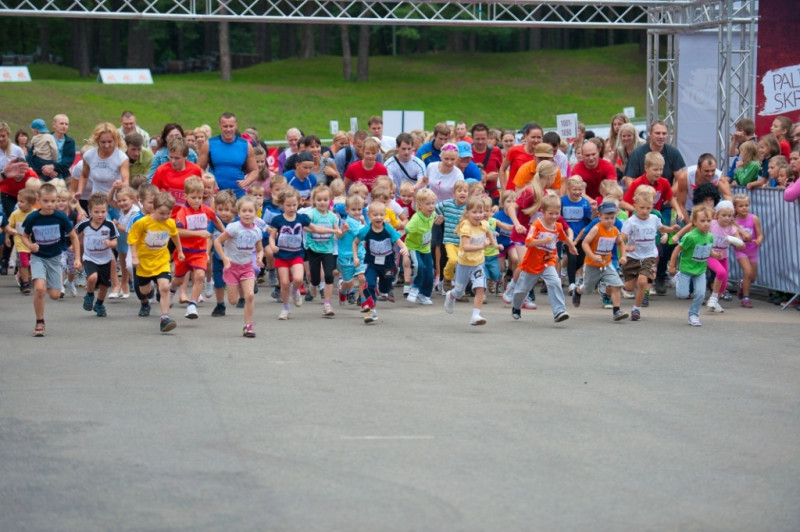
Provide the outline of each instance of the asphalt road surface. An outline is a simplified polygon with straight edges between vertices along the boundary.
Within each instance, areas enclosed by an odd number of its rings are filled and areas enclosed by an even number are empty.
[[[381,303],[379,323],[365,327],[357,310],[337,307],[335,319],[323,319],[319,300],[294,310],[290,321],[276,321],[280,308],[263,289],[256,299],[257,339],[242,338],[242,310],[229,308],[225,318],[210,318],[211,304],[200,305],[201,319],[188,320],[175,308],[178,327],[169,334],[158,333],[158,317],[138,318],[136,300],[107,302],[107,319],[81,310],[81,297],[46,303],[47,337],[32,338],[34,319],[30,296],[20,296],[10,276],[0,279],[0,531],[182,530],[421,531],[603,530],[800,531],[800,351],[797,346],[800,313],[757,300],[752,310],[727,302],[725,314],[703,314],[703,328],[686,325],[688,301],[655,296],[640,322],[611,323],[611,311],[600,309],[596,296],[585,296],[580,310],[567,305],[572,319],[555,325],[545,296],[538,296],[540,307],[514,322],[499,298],[491,297],[484,310],[487,326],[469,327],[470,304],[458,303],[453,316],[444,313],[438,296],[431,307]]]

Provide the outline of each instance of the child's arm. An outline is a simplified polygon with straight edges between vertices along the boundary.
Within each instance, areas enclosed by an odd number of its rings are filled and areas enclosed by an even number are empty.
[[[668,270],[670,275],[674,276],[677,271],[676,265],[678,256],[679,256],[682,249],[681,245],[677,244],[674,249],[670,259],[669,266]]]
[[[682,206],[678,204],[677,199],[673,194],[673,197],[668,201],[673,210],[676,214],[676,221],[683,221],[687,219],[686,215],[683,210]]]
[[[39,250],[39,246],[35,243],[30,240],[30,235],[25,232],[20,234],[24,246],[28,248],[32,253],[37,253]],[[73,248],[76,249],[78,248]]]
[[[756,235],[755,244],[759,246],[763,243],[763,235],[762,228],[759,217],[753,214],[754,227]]]
[[[358,246],[360,241],[358,237],[356,237],[353,241],[352,247],[354,263],[354,267],[358,268],[360,265],[360,261],[358,251]]]
[[[223,263],[224,268],[229,268],[231,263],[229,257],[225,254],[223,246],[224,242],[230,239],[230,237],[227,232],[223,231],[214,241],[214,248],[219,256]]]
[[[498,244],[498,243],[495,236],[495,231],[491,230],[491,227],[487,232],[487,234],[490,240],[491,245],[496,249],[499,250],[503,250],[504,248],[502,245]]]
[[[70,239],[73,250],[78,250],[80,245],[79,240],[74,227],[70,231],[68,235]],[[73,266],[76,270],[80,270],[82,266],[82,262],[81,259],[82,253],[77,253],[76,251]]]
[[[485,239],[484,239],[482,244],[473,244],[469,241],[471,240],[469,236],[461,236],[461,241],[460,246],[462,250],[466,252],[477,251],[481,251],[485,249],[488,244]]]
[[[215,217],[213,222],[216,229],[218,229],[221,233],[225,231],[225,227],[222,223],[219,217]],[[212,235],[207,231],[205,232],[209,233],[208,237],[210,238]]]
[[[279,249],[276,243],[276,232],[273,227],[270,227],[269,235],[268,240],[269,238],[269,248],[273,255],[273,256],[279,252]]]
[[[114,182],[112,188],[108,191],[107,200],[110,207],[119,208],[116,199],[116,193],[122,187],[121,181],[118,180]]]
[[[685,226],[678,231],[673,237],[673,241],[678,243],[683,236],[694,228],[693,224],[689,221]]]
[[[625,210],[629,212],[633,212],[636,208],[631,204],[623,200],[619,201],[619,206],[620,210]]]
[[[627,252],[625,247],[625,243],[622,237],[621,232],[617,236],[618,261],[620,265],[624,266],[627,261]]]
[[[257,255],[256,255],[258,267],[264,267],[264,252],[263,245],[260,239],[256,243],[256,249]]]
[[[209,238],[212,235],[206,230],[191,230],[180,228],[178,228],[178,236],[186,238],[195,237]]]
[[[526,228],[520,224],[517,215],[517,209],[518,207],[516,203],[514,203],[509,207],[507,207],[504,211],[508,216],[511,220],[513,225],[514,230],[521,234],[526,234]]]
[[[170,237],[178,253],[178,260],[182,261],[186,260],[182,249],[180,238],[180,233]],[[203,231],[206,233],[208,231]]]
[[[342,237],[342,230],[339,228],[329,228],[320,226],[310,223],[302,229],[306,232],[322,234],[332,234],[338,237]]]
[[[591,244],[594,240],[598,232],[598,228],[596,224],[583,239],[581,246],[585,253],[586,257],[595,262],[601,262],[601,257],[595,254],[591,249]],[[581,230],[581,235],[583,232]]]
[[[676,224],[669,226],[663,224],[659,227],[658,231],[659,233],[666,234],[678,231],[680,230],[680,225]]]
[[[496,222],[496,226],[501,229],[503,229],[507,231],[510,231],[514,229],[514,225],[503,222],[495,218]]]
[[[746,188],[749,190],[753,190],[753,189],[767,186],[769,182],[769,176],[763,176],[757,180],[747,184]]]

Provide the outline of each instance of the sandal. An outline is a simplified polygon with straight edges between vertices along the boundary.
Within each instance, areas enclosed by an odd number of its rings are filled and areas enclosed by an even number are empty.
[[[41,337],[45,336],[45,323],[43,322],[37,322],[34,330],[33,335],[35,337]]]

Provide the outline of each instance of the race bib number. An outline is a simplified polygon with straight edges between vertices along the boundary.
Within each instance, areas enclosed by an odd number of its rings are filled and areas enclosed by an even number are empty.
[[[162,248],[168,244],[169,238],[169,231],[152,231],[148,230],[145,239],[145,245],[152,249],[157,249]]]

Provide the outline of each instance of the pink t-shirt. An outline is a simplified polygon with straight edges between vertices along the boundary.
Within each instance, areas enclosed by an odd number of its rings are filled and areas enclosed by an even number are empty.
[[[723,259],[727,258],[730,245],[726,237],[729,236],[733,236],[737,233],[735,229],[732,225],[725,228],[720,226],[717,220],[712,220],[709,233],[715,238],[712,247],[713,251],[719,252],[723,255]]]

